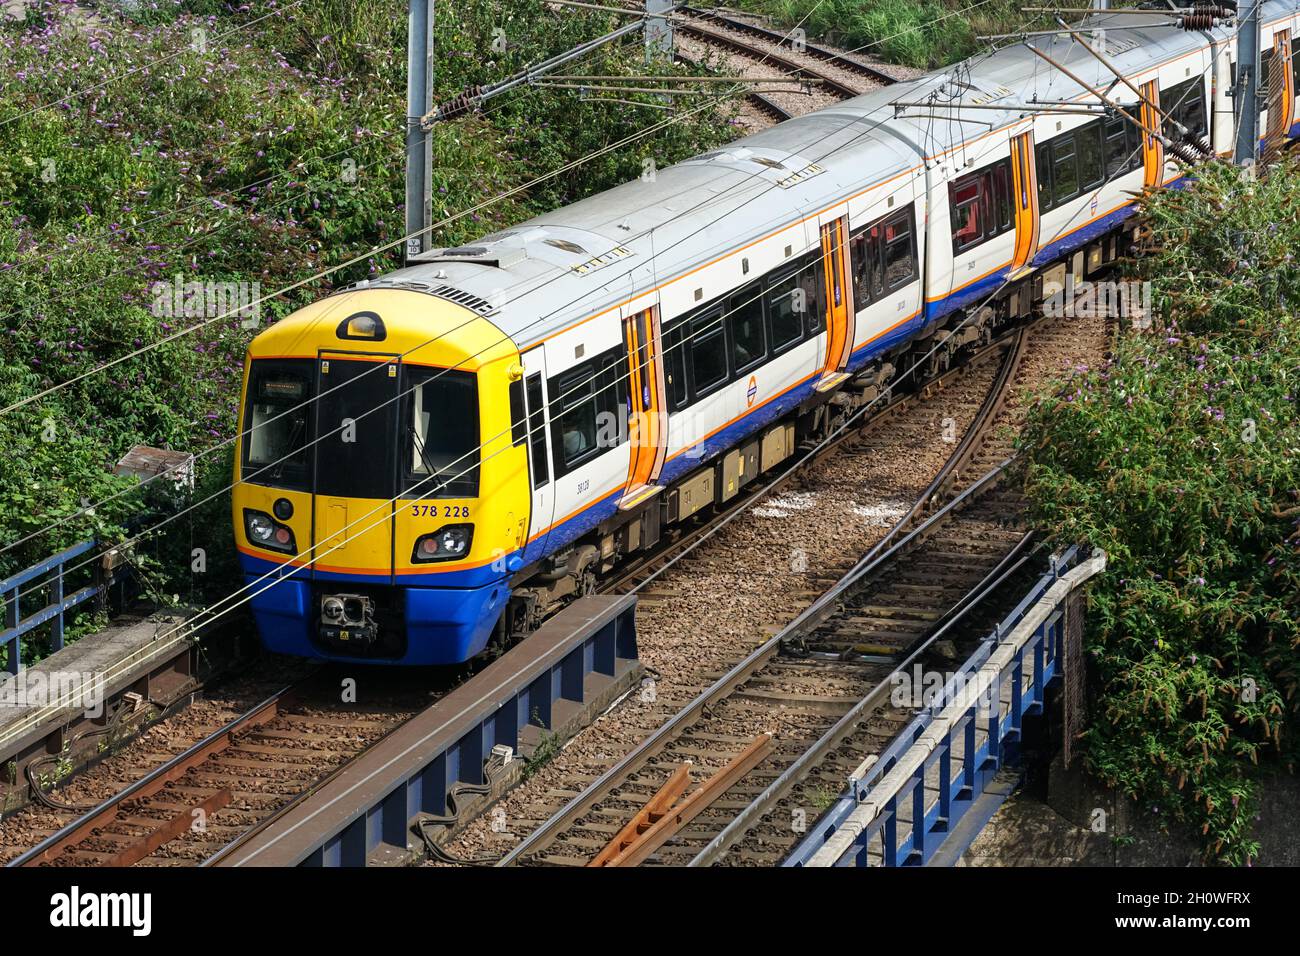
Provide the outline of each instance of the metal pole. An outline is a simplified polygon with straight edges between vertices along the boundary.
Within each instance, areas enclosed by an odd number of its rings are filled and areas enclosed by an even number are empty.
[[[644,36],[647,62],[656,56],[671,57],[673,52],[673,21],[662,15],[673,9],[675,0],[645,0],[645,9],[647,20]]]
[[[1259,19],[1262,0],[1241,0],[1237,50],[1236,81],[1234,87],[1234,107],[1237,129],[1234,157],[1235,164],[1254,166],[1258,159],[1259,134],[1258,129],[1259,110],[1258,97],[1258,83],[1260,63],[1260,36]]]
[[[430,135],[422,127],[421,120],[432,108],[433,80],[433,26],[434,0],[409,0],[408,25],[408,106],[407,110],[405,226],[407,235],[406,256],[407,261],[430,248],[430,236],[427,230],[431,223],[431,185],[432,159]]]

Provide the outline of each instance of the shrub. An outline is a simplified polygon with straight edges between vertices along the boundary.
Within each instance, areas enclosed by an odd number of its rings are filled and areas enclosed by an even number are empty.
[[[1087,641],[1096,700],[1084,743],[1088,766],[1104,780],[1166,818],[1182,822],[1203,835],[1208,859],[1237,864],[1252,861],[1259,849],[1251,832],[1261,774],[1268,768],[1293,768],[1300,654],[1300,386],[1300,330],[1293,315],[1300,306],[1300,275],[1293,251],[1300,247],[1300,218],[1294,196],[1300,170],[1290,161],[1256,184],[1228,164],[1207,164],[1189,188],[1152,194],[1141,202],[1155,248],[1139,265],[1140,276],[1152,282],[1158,332],[1123,334],[1112,363],[1039,400],[1023,438],[1026,485],[1037,524],[1059,543],[1082,541],[1108,552],[1108,571],[1091,589]]]

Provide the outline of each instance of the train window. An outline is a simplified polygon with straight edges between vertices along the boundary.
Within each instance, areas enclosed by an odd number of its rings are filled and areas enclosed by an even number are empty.
[[[250,370],[243,440],[243,480],[297,490],[310,490],[310,456],[307,446],[311,431],[313,359],[287,360],[259,359],[253,361]]]
[[[685,344],[686,324],[681,323],[663,333],[663,357],[667,395],[667,406],[670,412],[679,410],[688,404],[688,389],[687,366],[688,351]]]
[[[1276,51],[1271,47],[1261,52],[1259,74],[1257,82],[1257,89],[1261,105],[1261,113],[1266,108],[1265,104],[1267,100],[1271,78],[1272,66]],[[1171,103],[1175,101],[1171,99],[1166,100]]]
[[[1009,230],[1012,224],[1012,212],[1010,166],[1009,161],[998,162],[993,168],[992,181],[993,219],[992,224],[1000,233]]]
[[[985,231],[984,220],[983,184],[980,176],[971,176],[958,181],[950,185],[951,215],[954,252],[961,251],[977,244],[983,240]]]
[[[708,393],[724,382],[727,377],[726,340],[721,308],[714,307],[704,314],[693,319],[690,324],[690,341],[693,396],[698,398]]]
[[[598,450],[597,443],[598,417],[599,408],[597,398],[599,379],[594,363],[587,363],[573,369],[557,378],[553,398],[556,407],[553,416],[557,455],[557,476],[595,455]]]
[[[1163,131],[1168,136],[1175,134],[1174,121],[1183,126],[1193,139],[1204,139],[1208,131],[1205,109],[1203,85],[1200,77],[1195,77],[1171,87],[1160,95],[1167,116]]]
[[[551,383],[552,436],[555,453],[555,475],[559,477],[618,444],[626,437],[626,418],[628,397],[626,348],[616,347],[558,376]]]
[[[799,284],[797,272],[788,272],[783,276],[769,280],[767,284],[767,311],[771,328],[772,352],[778,355],[802,340],[804,320],[803,314],[807,307],[806,297]]]
[[[532,482],[535,489],[544,486],[549,480],[549,472],[547,459],[545,425],[545,405],[541,373],[535,373],[527,378],[528,426],[532,468]]]
[[[1036,168],[1038,188],[1038,203],[1040,213],[1050,210],[1054,206],[1053,197],[1051,151],[1051,143],[1041,143],[1036,146]]]
[[[1056,139],[1052,144],[1053,196],[1055,205],[1059,205],[1079,195],[1078,161],[1076,144],[1072,135]]]
[[[826,320],[824,297],[823,265],[820,251],[815,251],[807,256],[799,273],[799,283],[804,292],[804,298],[807,308],[805,313],[807,334],[811,339],[825,330]]]
[[[1079,128],[1075,135],[1078,148],[1080,183],[1081,189],[1085,191],[1094,189],[1102,185],[1105,179],[1105,165],[1104,144],[1102,136],[1102,126],[1100,121],[1093,121]]]
[[[1103,129],[1105,149],[1105,173],[1108,178],[1112,178],[1141,166],[1140,146],[1135,129],[1129,121],[1117,113],[1112,113],[1104,120]]]
[[[1293,90],[1300,91],[1300,48],[1293,53],[1291,62],[1293,85]]]
[[[1012,224],[1010,177],[1010,164],[1008,159],[998,161],[986,168],[956,180],[949,187],[950,211],[954,253],[965,251],[1009,230]],[[910,212],[907,217],[910,223]]]
[[[480,448],[477,379],[473,373],[448,369],[406,367],[406,438],[409,442],[402,455],[406,468],[404,497],[473,497],[477,495]]]
[[[727,302],[733,370],[738,375],[766,359],[766,341],[763,312],[763,293],[760,284],[754,283],[730,297]]]
[[[868,305],[874,298],[873,290],[880,286],[877,246],[871,242],[868,230],[860,230],[850,239],[850,257],[854,291],[854,299],[855,309],[860,310]],[[869,232],[876,232],[879,227],[875,227]]]
[[[528,432],[524,403],[524,384],[522,379],[509,382],[509,397],[512,427],[512,442],[516,447],[524,444]]]
[[[886,221],[883,226],[884,254],[884,274],[887,291],[892,292],[914,280],[916,273],[916,254],[912,221],[912,211],[911,206],[891,219]]]

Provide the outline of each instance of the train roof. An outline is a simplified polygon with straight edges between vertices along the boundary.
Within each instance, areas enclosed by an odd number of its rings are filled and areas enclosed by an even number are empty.
[[[1084,87],[1018,44],[794,118],[725,146],[461,246],[428,253],[418,263],[369,281],[368,287],[412,288],[448,298],[488,317],[521,348],[749,242],[753,236],[779,229],[875,184],[884,183],[918,166],[921,151],[942,168],[945,156],[967,143],[1033,115],[1032,100],[1095,99]],[[1105,30],[1105,53],[1127,76],[1205,47],[1205,33],[1179,30],[1170,15],[1109,14],[1089,17],[1086,31]],[[1136,99],[1107,68],[1068,35],[1032,38],[1035,45],[1084,81],[1126,104]],[[1296,4],[1273,0],[1264,4],[1262,23],[1296,14]],[[1008,105],[1007,110],[962,108],[962,104]],[[895,103],[924,103],[924,107],[901,110]],[[1230,29],[1212,31],[1221,40],[1231,39]]]

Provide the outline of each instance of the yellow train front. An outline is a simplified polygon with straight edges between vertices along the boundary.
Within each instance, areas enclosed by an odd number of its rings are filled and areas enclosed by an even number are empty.
[[[529,497],[525,447],[511,441],[511,386],[521,375],[518,349],[492,322],[455,303],[413,291],[387,288],[349,291],[321,300],[270,327],[251,343],[245,366],[233,499],[235,535],[250,603],[262,641],[271,651],[314,658],[410,665],[458,663],[483,652],[509,598],[508,576],[520,567],[527,528]]]

